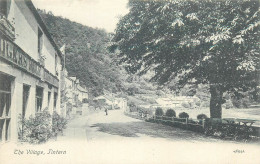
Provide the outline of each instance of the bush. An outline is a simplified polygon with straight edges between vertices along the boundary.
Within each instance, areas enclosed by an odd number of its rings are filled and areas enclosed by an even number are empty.
[[[208,118],[207,115],[203,114],[199,114],[198,116],[197,114],[197,119],[204,119]]]
[[[233,98],[232,101],[233,106],[237,108],[248,108],[250,105],[250,101],[248,97],[246,97],[239,99]]]
[[[20,118],[20,123],[21,127],[18,136],[19,134],[19,139],[22,141],[31,143],[36,144],[38,144],[46,142],[52,135],[52,126],[51,124],[52,120],[51,116],[47,110],[46,109],[42,111],[44,112],[38,113],[36,113],[34,118],[32,116],[27,120],[28,119],[23,119],[20,114],[19,120]]]
[[[52,130],[53,136],[55,136],[56,137],[58,133],[64,134],[63,133],[63,129],[67,128],[66,127],[67,121],[64,117],[61,117],[55,110],[52,117]]]
[[[204,101],[201,103],[201,107],[210,107],[210,102],[208,101]]]
[[[184,112],[182,112],[179,114],[179,118],[189,118],[189,117],[188,113]]]
[[[43,143],[47,141],[52,137],[56,137],[58,133],[62,133],[67,123],[67,120],[59,115],[55,112],[54,111],[53,116],[51,116],[47,109],[45,109],[41,112],[35,114],[35,117],[30,116],[29,119],[22,118],[21,114],[19,117],[19,122],[21,126],[19,128],[18,136],[20,141],[27,142],[34,144],[38,144]]]
[[[229,109],[233,107],[232,101],[231,100],[227,100],[225,104],[224,104],[226,109]]]
[[[164,113],[162,108],[158,107],[157,109],[156,107],[155,115],[158,116],[162,116]]]
[[[195,104],[196,106],[200,106],[201,104],[201,102],[200,101],[196,101]]]
[[[168,109],[165,114],[167,117],[176,117],[176,112],[172,109]]]

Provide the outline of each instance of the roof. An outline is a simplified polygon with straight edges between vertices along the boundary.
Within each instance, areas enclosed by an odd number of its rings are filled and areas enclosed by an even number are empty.
[[[69,77],[71,80],[76,81],[76,77]]]
[[[79,85],[78,84],[77,88],[79,91],[87,93],[88,91],[84,88]]]
[[[47,37],[56,51],[57,51],[58,55],[60,56],[62,61],[63,61],[63,56],[60,50],[53,39],[52,38],[46,26],[37,10],[33,4],[31,0],[24,0],[25,2],[25,3],[31,11],[35,17],[37,21],[37,22],[40,26],[42,29],[44,33]]]
[[[100,95],[102,96],[95,97],[94,100],[97,100],[106,99],[110,101],[114,100],[113,99],[111,96],[105,95]]]

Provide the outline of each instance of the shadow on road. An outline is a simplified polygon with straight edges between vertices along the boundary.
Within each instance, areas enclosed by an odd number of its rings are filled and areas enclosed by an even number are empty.
[[[158,124],[146,122],[127,122],[125,123],[98,123],[91,126],[92,127],[98,128],[98,131],[106,133],[113,135],[117,135],[125,137],[141,137],[138,135],[144,135],[155,138],[163,138],[173,140],[179,140],[200,141],[218,141],[218,139],[211,138],[198,133],[177,128]]]

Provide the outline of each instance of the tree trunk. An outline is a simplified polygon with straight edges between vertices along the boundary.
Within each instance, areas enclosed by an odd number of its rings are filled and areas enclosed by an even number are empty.
[[[221,88],[221,86],[217,85],[210,85],[210,91],[211,95],[210,102],[210,118],[221,118],[222,116],[222,109],[223,97],[222,99],[223,95],[223,92]]]

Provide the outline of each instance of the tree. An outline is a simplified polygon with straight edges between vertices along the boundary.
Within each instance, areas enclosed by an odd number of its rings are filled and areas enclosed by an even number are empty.
[[[259,1],[255,0],[239,0],[235,1],[231,0],[224,1],[216,0],[186,0],[158,1],[154,0],[146,1],[130,0],[129,3],[130,12],[121,19],[117,26],[116,32],[113,39],[114,43],[110,48],[110,51],[120,50],[121,63],[123,63],[127,71],[141,75],[153,69],[154,75],[150,80],[164,85],[177,78],[178,80],[178,86],[182,87],[187,84],[208,84],[211,96],[210,101],[210,116],[213,118],[221,118],[222,114],[222,110],[221,106],[224,102],[223,97],[223,93],[227,91],[235,93],[257,87],[259,83],[256,76],[259,71],[260,62],[259,47],[259,32],[260,20]]]

